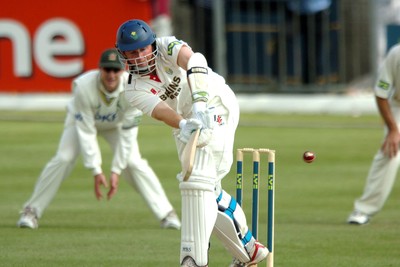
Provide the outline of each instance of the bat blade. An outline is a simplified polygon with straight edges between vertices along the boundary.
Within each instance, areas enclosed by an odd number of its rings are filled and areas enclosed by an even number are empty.
[[[183,180],[186,181],[188,180],[192,172],[195,157],[197,145],[197,141],[200,133],[200,129],[198,129],[194,132],[193,132],[183,151],[182,156],[182,160],[181,165],[182,163],[182,168]]]

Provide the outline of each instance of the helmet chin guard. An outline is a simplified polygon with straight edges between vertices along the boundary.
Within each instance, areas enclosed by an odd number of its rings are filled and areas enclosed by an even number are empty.
[[[116,38],[116,42],[115,47],[117,48],[121,61],[125,63],[129,72],[133,74],[145,75],[150,73],[155,70],[156,66],[156,58],[158,50],[156,42],[156,35],[149,26],[148,24],[141,20],[135,20],[129,20],[123,23],[119,28],[117,32]],[[141,57],[135,58],[127,58],[124,52],[137,50],[145,47],[152,44],[152,53]]]
[[[144,75],[150,74],[152,72],[156,69],[156,60],[158,49],[153,47],[153,52],[147,55],[141,57],[133,58],[126,58],[126,56],[122,53],[124,52],[119,52],[120,60],[127,66],[126,70],[133,74]]]

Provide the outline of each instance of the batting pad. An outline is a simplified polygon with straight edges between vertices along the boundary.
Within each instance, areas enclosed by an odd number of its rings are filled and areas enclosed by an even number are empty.
[[[214,182],[217,176],[214,158],[212,150],[207,146],[200,148],[198,147],[196,151],[192,172],[189,181],[194,184],[201,184],[202,186],[206,185],[212,187],[212,191],[214,192]],[[215,196],[214,199],[215,202]]]
[[[247,252],[244,247],[242,242],[237,233],[233,222],[229,216],[222,212],[218,212],[218,218],[213,232],[216,236],[230,253],[241,262],[249,262],[250,258]]]
[[[186,181],[188,182],[181,182],[180,187],[182,199],[182,212],[181,243],[180,262],[182,263],[183,259],[188,256],[192,257],[196,263],[197,266],[206,266],[208,263],[208,255],[209,241],[217,216],[218,207],[215,198],[214,187],[210,184]]]
[[[222,191],[217,200],[219,209],[215,226],[213,232],[217,237],[223,244],[228,251],[236,258],[242,262],[249,262],[250,258],[246,249],[245,248],[244,240],[248,238],[244,238],[248,232],[247,222],[243,211],[234,198],[232,198],[229,194],[222,190]]]

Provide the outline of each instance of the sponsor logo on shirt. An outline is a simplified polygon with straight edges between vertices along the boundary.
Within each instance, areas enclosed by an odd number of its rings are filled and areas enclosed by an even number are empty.
[[[77,121],[83,121],[83,118],[81,114],[80,113],[76,113],[74,116]]]
[[[390,84],[384,81],[380,80],[379,79],[378,86],[378,87],[384,90],[389,90]]]
[[[113,122],[118,118],[117,113],[113,112],[115,113],[104,114],[104,115],[98,113],[100,112],[96,112],[95,116],[95,120],[97,121],[104,122]]]
[[[164,70],[167,74],[172,75],[173,73],[172,69],[171,69],[167,67],[165,67]]]
[[[181,90],[180,86],[181,78],[180,78],[176,76],[172,79],[172,82],[166,86],[166,90],[164,94],[160,96],[160,99],[164,101],[168,99],[168,98],[173,99],[175,99],[179,94]]]
[[[168,48],[167,52],[169,56],[170,54],[170,57],[173,53],[173,50],[174,46],[182,44],[181,43],[181,42],[177,40],[175,41],[174,41],[168,44]]]

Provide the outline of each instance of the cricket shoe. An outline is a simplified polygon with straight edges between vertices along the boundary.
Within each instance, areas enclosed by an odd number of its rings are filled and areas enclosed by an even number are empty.
[[[170,211],[165,218],[160,222],[161,228],[168,229],[175,229],[179,230],[181,227],[181,223],[175,211]]]
[[[269,250],[258,241],[255,241],[254,245],[249,254],[251,255],[251,259],[249,262],[245,263],[241,262],[237,259],[234,259],[230,266],[228,267],[246,267],[251,266],[257,264],[262,261],[265,260],[269,252]]]
[[[370,219],[370,217],[366,214],[362,212],[355,210],[348,216],[347,223],[351,224],[360,225],[364,225],[368,223]]]
[[[17,223],[17,227],[22,228],[29,228],[34,229],[38,228],[38,219],[36,213],[34,209],[29,207],[27,207],[21,212],[21,216]]]

